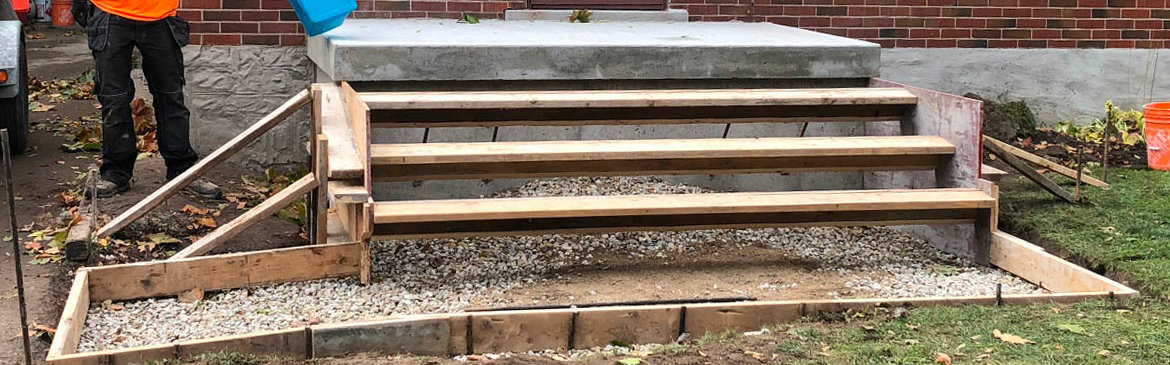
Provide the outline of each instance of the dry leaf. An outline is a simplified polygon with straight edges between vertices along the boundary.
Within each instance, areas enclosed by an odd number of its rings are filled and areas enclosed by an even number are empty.
[[[744,354],[752,357],[759,361],[763,362],[765,359],[764,355],[761,353],[753,351],[745,351]]]
[[[217,224],[213,218],[209,217],[202,217],[197,220],[197,223],[202,226],[210,228],[216,228]]]
[[[180,210],[191,215],[204,215],[209,214],[210,210],[197,207],[190,204],[187,204]]]
[[[1104,350],[1100,350],[1097,354],[1100,356],[1105,357],[1112,355],[1111,351],[1102,349]]]
[[[204,291],[200,288],[197,287],[190,290],[182,292],[178,296],[178,301],[182,303],[191,303],[203,300],[204,296]]]
[[[1019,336],[1007,333],[1003,333],[997,329],[993,331],[994,337],[1004,342],[1015,344],[1027,344],[1034,343],[1033,341],[1023,338]]]
[[[952,364],[952,360],[950,356],[948,354],[944,353],[937,353],[936,356],[935,362],[947,365],[951,365]]]

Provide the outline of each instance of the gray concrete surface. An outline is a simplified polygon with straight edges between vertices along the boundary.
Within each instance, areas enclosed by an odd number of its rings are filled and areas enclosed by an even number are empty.
[[[911,85],[958,94],[973,92],[987,98],[1021,99],[1027,101],[1041,123],[1051,125],[1060,121],[1075,118],[1082,123],[1104,116],[1104,102],[1111,99],[1120,107],[1137,109],[1150,100],[1170,100],[1170,50],[1106,49],[1056,49],[1034,50],[1002,49],[904,49],[883,49],[881,67],[882,78]]]
[[[311,65],[302,47],[244,46],[189,46],[185,48],[187,84],[185,91],[188,105],[192,112],[191,135],[193,145],[201,155],[206,155],[254,123],[311,83]],[[309,113],[307,107],[267,133],[242,153],[237,154],[232,161],[251,168],[307,162],[307,152],[305,147],[309,132]]]
[[[636,22],[640,21],[663,22],[689,22],[689,13],[683,9],[668,9],[664,11],[641,11],[619,10],[591,10],[590,22]],[[513,21],[556,21],[567,22],[575,10],[547,10],[513,9],[504,11],[504,20]]]
[[[355,19],[324,35],[308,39],[309,56],[333,80],[368,81],[523,80],[669,79],[716,78],[855,78],[877,76],[880,49],[876,44],[767,23],[742,23],[734,22],[700,23],[616,22],[586,24],[553,22],[484,21],[478,24],[461,24],[451,20],[429,19],[369,20]]]

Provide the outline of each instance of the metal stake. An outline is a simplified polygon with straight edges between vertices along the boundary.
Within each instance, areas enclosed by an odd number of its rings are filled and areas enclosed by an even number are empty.
[[[8,130],[4,129],[0,131],[0,146],[3,150],[3,157],[8,195],[8,201],[12,230],[13,258],[17,283],[22,335],[24,347],[25,363],[31,365],[32,361],[30,338],[28,331],[29,327],[27,318],[24,286],[18,225],[16,216],[14,180],[13,175]]]
[[[424,132],[422,143],[427,143],[429,138],[429,136],[430,128],[426,128],[425,127]]]
[[[722,138],[725,139],[726,139],[729,133],[731,125],[729,122],[725,127]]]
[[[494,128],[492,138],[492,142],[497,142],[499,127],[497,126],[495,127]]]
[[[1083,164],[1082,151],[1083,153],[1083,146],[1078,145],[1076,149],[1076,158],[1077,166],[1075,200],[1079,203],[1082,199],[1082,192]]]

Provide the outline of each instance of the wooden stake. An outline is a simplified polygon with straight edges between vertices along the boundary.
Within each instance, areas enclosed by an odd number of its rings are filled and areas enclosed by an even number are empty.
[[[1030,153],[1004,142],[985,135],[983,138],[986,145],[989,142],[994,144],[1007,153],[1014,155],[1019,158],[1040,166],[1047,168],[1052,171],[1070,178],[1075,178],[1077,174],[1075,170],[1046,159],[1043,157]],[[1090,176],[1084,176],[1084,182],[1097,187],[1107,188],[1109,185],[1103,181],[1094,178]]]
[[[1105,126],[1103,134],[1103,144],[1104,151],[1101,163],[1103,172],[1102,175],[1103,181],[1107,183],[1108,179],[1109,163],[1108,161],[1110,149],[1110,130],[1112,126],[1112,105],[1110,104],[1107,109],[1107,114]]]
[[[327,242],[328,204],[328,180],[327,176],[328,170],[328,139],[326,135],[322,134],[318,134],[315,141],[317,154],[315,157],[314,170],[313,174],[317,179],[317,186],[314,192],[315,200],[314,198],[315,207],[313,210],[315,217],[314,221],[315,226],[314,231],[315,235],[313,238],[315,244],[323,244]]]
[[[193,166],[136,204],[104,226],[97,233],[97,238],[103,238],[108,237],[144,215],[173,195],[177,193],[211,169],[229,158],[311,101],[309,90],[303,90],[247,129],[198,162]]]
[[[1038,173],[1033,169],[1014,155],[1003,148],[998,144],[996,140],[989,138],[985,138],[983,144],[985,149],[1000,158],[1006,163],[1011,166],[1022,174],[1054,195],[1071,203],[1075,203],[1077,199],[1054,182]]]
[[[314,174],[308,174],[242,215],[205,236],[170,258],[171,261],[200,255],[208,252],[234,237],[245,229],[266,218],[308,192],[317,187],[318,179]]]
[[[1075,198],[1079,203],[1082,198],[1082,190],[1083,162],[1083,149],[1081,145],[1076,148],[1077,160],[1077,170]]]

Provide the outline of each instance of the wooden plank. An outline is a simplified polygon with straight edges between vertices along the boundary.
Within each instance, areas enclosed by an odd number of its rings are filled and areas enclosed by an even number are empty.
[[[469,199],[381,202],[375,203],[375,220],[376,224],[495,219],[572,218],[598,216],[624,216],[797,212],[856,211],[903,211],[933,209],[991,209],[996,201],[977,189],[916,189],[907,190],[815,191],[789,192],[771,192],[617,196],[553,197],[493,199]]]
[[[508,109],[531,108],[621,108],[780,105],[911,105],[917,102],[917,97],[901,88],[832,88],[828,89],[701,89],[679,90],[569,90],[547,91],[484,91],[462,92],[379,92],[361,93],[360,97],[373,109],[409,110],[414,109]]]
[[[472,353],[495,353],[511,351],[516,352],[549,349],[565,348],[568,344],[569,332],[572,325],[572,310],[543,310],[539,311],[515,311],[472,313]]]
[[[60,320],[48,352],[49,357],[71,354],[75,353],[85,324],[85,320],[91,300],[89,284],[89,271],[83,268],[77,271],[64,306]]]
[[[997,201],[997,204],[992,209],[990,221],[991,231],[998,231],[998,222],[1000,210],[998,203],[1000,194],[998,185],[991,181],[983,179],[976,180],[976,184],[978,188]]]
[[[329,192],[328,191],[328,159],[329,153],[327,136],[319,133],[316,137],[316,151],[313,175],[316,177],[317,187],[314,189],[315,193],[315,208],[313,212],[316,218],[314,221],[315,226],[313,231],[315,234],[314,243],[319,244],[327,243],[328,201]]]
[[[341,181],[336,180],[327,182],[328,188],[328,201],[333,205],[348,203],[355,203],[359,204],[368,202],[370,197],[364,186],[360,186],[360,181],[348,180]]]
[[[245,229],[270,216],[318,186],[318,181],[314,174],[308,174],[266,200],[230,222],[223,225],[171,257],[169,260],[176,260],[201,255],[215,248],[239,234]]]
[[[581,309],[577,315],[575,336],[572,347],[578,349],[599,346],[603,347],[616,340],[631,343],[673,343],[679,336],[682,305],[664,305],[662,306],[642,306],[630,308],[593,308]]]
[[[720,333],[726,331],[740,331],[757,330],[765,326],[795,321],[801,319],[801,305],[796,302],[746,302],[742,303],[724,303],[692,304],[686,305],[686,321],[685,330],[696,338],[700,337],[707,333]]]
[[[291,98],[282,105],[199,161],[193,166],[155,191],[101,228],[97,233],[98,238],[108,237],[144,215],[170,197],[184,188],[214,167],[226,160],[311,101],[309,90],[304,90]]]
[[[371,127],[384,128],[543,126],[622,125],[757,123],[858,122],[897,121],[904,116],[909,106],[895,105],[839,105],[835,106],[752,106],[730,107],[674,108],[572,108],[550,109],[488,109],[400,110],[370,110]]]
[[[358,151],[354,131],[347,116],[347,106],[339,85],[329,84],[315,84],[320,90],[320,97],[314,99],[314,106],[319,108],[314,112],[320,113],[321,132],[328,136],[329,146],[329,179],[362,179],[364,175],[364,161]]]
[[[1075,169],[1069,168],[1040,156],[1033,154],[1002,141],[1000,141],[989,136],[983,136],[984,141],[992,144],[998,147],[1002,150],[1024,160],[1048,169],[1057,173],[1073,179],[1077,179],[1077,173]],[[1087,175],[1082,175],[1082,181],[1097,187],[1109,187],[1109,184],[1105,182]]]
[[[198,257],[171,261],[157,261],[105,266],[85,269],[88,273],[88,290],[92,301],[121,300],[171,296],[196,288],[207,291],[240,288],[249,286],[337,277],[358,276],[361,256],[359,243],[340,243]]]
[[[390,355],[404,353],[420,355],[431,355],[444,356],[448,354],[448,345],[451,330],[447,316],[430,316],[428,317],[361,322],[353,324],[331,324],[312,327],[312,344],[314,357],[337,357],[355,353],[372,352]]]
[[[249,354],[261,356],[274,356],[291,359],[305,359],[309,357],[306,351],[308,347],[305,328],[293,328],[281,330],[257,332],[182,342],[174,344],[179,358],[189,358],[207,353],[230,352]]]
[[[369,169],[371,156],[370,152],[372,135],[370,128],[370,108],[348,82],[343,81],[340,85],[340,89],[345,105],[347,117],[358,158],[362,164],[363,175],[361,177],[368,194],[372,196],[371,173]]]
[[[994,167],[989,165],[983,164],[981,167],[981,177],[984,179],[989,180],[994,182],[998,181],[1008,174],[1007,172]]]
[[[1000,145],[996,144],[994,139],[988,138],[984,138],[984,148],[1018,171],[1026,177],[1054,195],[1068,202],[1073,203],[1077,203],[1077,198],[1049,179],[1041,175],[1027,165],[1013,154],[1002,148]]]
[[[486,143],[379,144],[373,146],[374,175],[379,180],[413,180],[503,178],[596,175],[648,175],[673,174],[806,172],[819,171],[929,170],[939,166],[941,160],[954,152],[954,147],[937,136],[896,136],[889,137],[764,138],[578,141],[502,142]]]
[[[469,346],[470,334],[471,314],[456,314],[454,313],[448,316],[449,320],[449,327],[450,331],[447,351],[448,355],[458,355],[462,354],[471,355],[468,351]]]
[[[1137,293],[1130,288],[1082,267],[1075,265],[1047,252],[1028,242],[1004,232],[997,232],[992,235],[991,246],[991,263],[1037,285],[1057,293],[1096,292],[1114,292],[1120,294]]]

